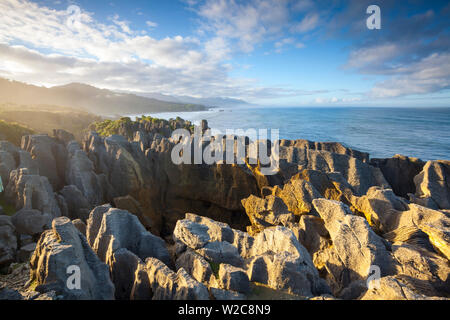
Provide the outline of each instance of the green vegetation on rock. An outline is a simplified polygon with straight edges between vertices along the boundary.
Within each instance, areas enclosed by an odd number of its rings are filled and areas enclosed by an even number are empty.
[[[36,132],[31,129],[14,122],[7,122],[3,120],[0,120],[0,140],[6,140],[18,146],[20,146],[22,136],[27,135],[33,134]]]

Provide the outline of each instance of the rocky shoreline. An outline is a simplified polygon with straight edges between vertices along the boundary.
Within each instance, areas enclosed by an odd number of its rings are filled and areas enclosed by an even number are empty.
[[[293,299],[387,299],[402,300],[450,298],[450,161],[424,161],[399,155],[386,159],[370,159],[369,155],[336,143],[280,140],[280,171],[274,176],[262,176],[257,165],[174,165],[170,154],[176,142],[171,139],[172,131],[179,128],[189,128],[191,124],[179,118],[171,121],[141,121],[121,123],[115,135],[105,137],[94,131],[87,132],[80,144],[72,134],[63,130],[55,130],[53,136],[41,135],[23,136],[20,148],[6,141],[0,141],[0,175],[5,188],[1,202],[16,208],[11,216],[0,209],[0,299],[27,300],[88,300],[92,299],[149,300],[193,299],[198,300]],[[81,276],[70,287],[68,268]]]

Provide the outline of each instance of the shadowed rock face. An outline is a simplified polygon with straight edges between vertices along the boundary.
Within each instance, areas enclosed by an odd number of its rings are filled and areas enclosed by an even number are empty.
[[[171,159],[171,151],[174,145],[170,140],[157,134],[149,133],[139,133],[138,141],[128,142],[124,137],[118,136],[103,138],[91,132],[84,141],[84,148],[93,162],[97,172],[105,175],[115,197],[130,195],[140,203],[143,215],[149,217],[153,224],[152,231],[156,233],[170,234],[177,220],[183,217],[184,213],[190,210],[243,227],[249,222],[242,213],[241,199],[258,193],[256,181],[250,172],[244,167],[228,165],[174,165]],[[141,148],[146,148],[144,153]]]
[[[40,211],[47,216],[50,222],[53,218],[61,216],[61,211],[57,201],[52,187],[47,178],[42,176],[29,174],[28,169],[18,169],[11,172],[9,183],[5,191],[5,195],[9,202],[15,203],[17,209],[35,209]]]
[[[370,164],[380,169],[396,195],[407,198],[409,193],[414,194],[416,190],[416,187],[414,183],[414,177],[421,172],[425,164],[426,163],[416,158],[412,158],[400,155],[395,155],[394,157],[385,159],[371,159]]]
[[[107,265],[101,262],[89,246],[85,238],[75,227],[69,219],[65,217],[61,217],[54,220],[52,224],[52,229],[43,233],[38,243],[30,262],[31,268],[31,282],[36,285],[36,291],[41,292],[56,291],[56,293],[66,299],[85,300],[93,299],[100,300],[109,300],[114,298],[114,287],[109,277]],[[68,271],[73,266],[77,267],[79,271],[81,287],[77,288],[69,288],[66,284],[70,281]]]
[[[8,266],[14,260],[17,247],[17,240],[15,234],[15,228],[12,222],[10,217],[0,215],[0,267]]]
[[[33,135],[29,136],[24,136],[22,139],[21,148],[31,154],[32,158],[36,160],[40,175],[47,177],[53,188],[57,191],[65,185],[65,166],[67,155],[64,145],[54,138],[52,138],[47,135]]]

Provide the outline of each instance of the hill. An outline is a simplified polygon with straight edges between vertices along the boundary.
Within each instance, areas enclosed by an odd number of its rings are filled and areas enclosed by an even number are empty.
[[[3,131],[2,132],[5,139],[20,146],[20,134],[26,135],[28,129],[32,133],[44,133],[52,135],[54,129],[63,129],[72,133],[79,142],[84,132],[91,123],[102,120],[100,116],[66,107],[43,105],[27,105],[5,104],[0,104],[0,120],[3,120]]]
[[[198,104],[169,102],[127,93],[119,93],[109,90],[97,88],[89,85],[78,83],[73,83],[62,86],[57,86],[49,88],[36,86],[6,79],[0,77],[0,103],[12,103],[22,105],[53,105],[70,107],[79,111],[85,111],[99,115],[104,115],[108,116],[117,115],[144,114],[155,112],[190,111],[197,111],[206,110],[205,106]]]

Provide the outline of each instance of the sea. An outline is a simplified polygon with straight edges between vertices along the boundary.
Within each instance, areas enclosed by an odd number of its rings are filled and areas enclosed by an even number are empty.
[[[154,117],[165,119],[180,117],[198,125],[203,119],[207,120],[210,128],[218,130],[223,133],[228,129],[279,129],[279,139],[303,139],[320,142],[339,142],[348,147],[361,151],[369,153],[371,158],[388,158],[398,154],[419,158],[423,160],[450,160],[450,108],[422,108],[330,107],[300,107],[296,108],[244,107],[239,108],[213,109],[197,112],[177,112],[148,114]]]

